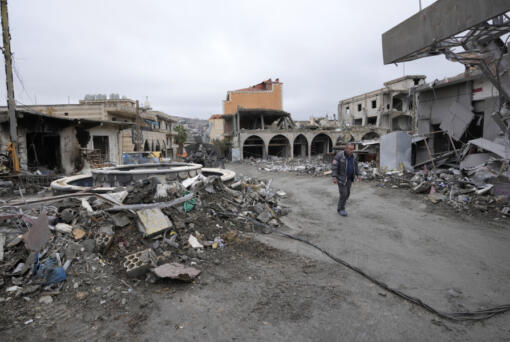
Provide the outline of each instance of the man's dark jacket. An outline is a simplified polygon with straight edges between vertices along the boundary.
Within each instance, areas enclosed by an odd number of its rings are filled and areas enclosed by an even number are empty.
[[[339,151],[336,155],[332,163],[332,177],[336,177],[339,183],[343,185],[347,183],[347,158],[344,151]],[[358,160],[353,154],[353,166],[354,170],[353,175],[355,177],[359,176]],[[351,179],[352,182],[355,179]]]

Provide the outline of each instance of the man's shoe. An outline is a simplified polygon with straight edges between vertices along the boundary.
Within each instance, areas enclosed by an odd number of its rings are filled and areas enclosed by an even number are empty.
[[[339,213],[341,216],[347,216],[347,212],[344,210],[340,210]]]

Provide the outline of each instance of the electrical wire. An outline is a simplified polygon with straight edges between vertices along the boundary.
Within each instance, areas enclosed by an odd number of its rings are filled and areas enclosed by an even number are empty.
[[[385,290],[407,301],[419,306],[428,311],[444,319],[455,321],[478,321],[485,320],[494,316],[500,314],[510,311],[510,304],[506,304],[484,309],[474,311],[456,312],[446,312],[438,310],[427,304],[420,299],[393,288],[381,281],[374,278],[361,269],[333,255],[324,249],[309,241],[304,239],[278,230],[273,227],[271,227],[273,231],[285,237],[301,242],[318,250],[334,261],[354,271]]]

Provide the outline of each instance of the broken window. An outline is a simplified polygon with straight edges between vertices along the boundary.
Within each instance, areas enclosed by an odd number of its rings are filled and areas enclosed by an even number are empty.
[[[354,119],[353,124],[355,126],[361,126],[362,124],[362,119]]]
[[[368,117],[367,120],[367,124],[370,125],[376,125],[377,123],[377,117]]]
[[[349,115],[350,113],[350,109],[348,105],[346,108],[346,114]]]
[[[420,79],[416,78],[417,79],[413,79],[413,81],[415,86],[418,85],[419,85],[419,83]]]
[[[403,105],[403,103],[401,99],[394,97],[392,100],[392,105],[393,109],[398,111],[402,111]]]
[[[103,159],[108,159],[109,153],[109,137],[107,136],[93,136],[93,149],[95,150],[99,150]]]
[[[362,109],[362,105],[360,104],[357,105],[358,112],[360,112]]]
[[[371,103],[373,109],[375,109],[377,106],[377,101],[376,100],[372,100]]]

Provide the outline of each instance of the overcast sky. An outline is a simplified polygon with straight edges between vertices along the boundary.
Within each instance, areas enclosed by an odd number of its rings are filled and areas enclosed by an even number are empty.
[[[382,65],[381,34],[418,11],[418,0],[312,1],[293,0],[289,1],[224,1],[44,0],[9,0],[12,45],[17,73],[22,82],[15,75],[16,99],[23,104],[46,104],[75,103],[89,93],[115,93],[143,101],[147,95],[153,108],[173,115],[206,118],[223,110],[222,103],[227,91],[247,87],[269,78],[279,78],[283,83],[283,107],[297,119],[306,119],[310,116],[336,113],[339,100],[382,87],[382,82],[403,76],[403,66]],[[439,56],[405,63],[405,74],[426,74],[429,81],[463,72],[463,67]],[[1,101],[6,104],[5,87],[0,90]],[[425,8],[434,0],[421,0]]]

